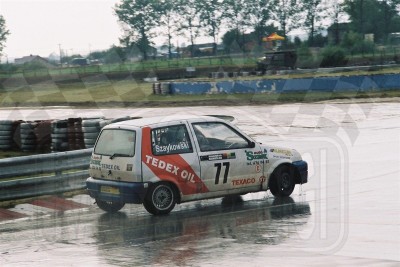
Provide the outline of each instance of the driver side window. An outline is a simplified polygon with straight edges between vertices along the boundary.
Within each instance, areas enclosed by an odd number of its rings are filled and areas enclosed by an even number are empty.
[[[201,151],[212,151],[233,149],[248,148],[250,145],[249,141],[226,124],[218,122],[209,122],[205,123],[196,123],[192,124],[194,129],[195,134],[199,144]]]

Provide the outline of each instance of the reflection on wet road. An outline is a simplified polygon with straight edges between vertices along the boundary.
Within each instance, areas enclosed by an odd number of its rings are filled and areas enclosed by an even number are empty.
[[[97,224],[97,238],[100,252],[109,263],[118,265],[123,263],[120,258],[114,255],[120,255],[123,259],[130,255],[129,262],[133,265],[151,265],[155,264],[182,265],[195,265],[199,262],[212,262],[213,253],[221,253],[233,243],[245,245],[250,244],[276,245],[281,243],[305,224],[310,213],[309,203],[295,203],[292,198],[279,200],[263,199],[255,201],[239,201],[234,204],[207,203],[203,205],[199,203],[192,207],[173,213],[169,216],[159,218],[152,216],[121,213],[112,215],[104,214],[99,217]]]
[[[128,205],[118,214],[106,215],[93,205],[78,210],[48,213],[7,221],[0,222],[0,266],[184,266],[316,266],[353,265],[399,266],[400,257],[400,105],[396,103],[343,103],[329,102],[317,104],[299,104],[249,107],[212,107],[74,110],[56,108],[48,112],[27,109],[17,110],[1,110],[0,119],[43,119],[44,114],[56,118],[75,116],[103,116],[111,118],[121,116],[150,116],[172,114],[218,114],[235,116],[237,125],[260,142],[296,148],[309,163],[310,173],[309,183],[295,189],[293,198],[276,200],[268,193],[248,194],[230,204],[231,199],[217,199],[181,204],[168,216],[160,217],[151,216],[140,206]]]

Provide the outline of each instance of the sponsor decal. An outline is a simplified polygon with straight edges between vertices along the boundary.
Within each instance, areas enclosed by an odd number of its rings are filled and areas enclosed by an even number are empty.
[[[167,172],[171,174],[176,177],[180,177],[188,182],[195,183],[194,178],[194,174],[190,173],[186,170],[181,170],[181,168],[177,166],[160,159],[147,155],[146,156],[146,165],[150,165],[159,169]]]
[[[94,155],[91,157],[90,164],[91,165],[92,165],[100,167],[102,158],[101,154],[100,156],[96,155]]]
[[[233,152],[231,153],[227,153],[215,154],[202,156],[200,157],[201,161],[212,161],[219,160],[230,159],[234,159],[236,158],[236,154]]]
[[[255,152],[251,151],[245,151],[247,158],[248,161],[259,160],[268,159],[268,152],[265,148],[264,151],[259,151]]]
[[[95,170],[101,170],[101,164],[102,156],[100,155],[92,155],[90,162],[90,169]]]
[[[267,163],[269,163],[268,156],[268,152],[265,148],[262,152],[261,150],[259,151],[254,152],[252,151],[245,151],[246,154],[247,164],[249,166],[253,165],[256,166],[256,171],[257,171],[259,167],[257,167],[257,165],[261,165]]]
[[[132,171],[133,169],[133,164],[127,164],[127,169],[125,170],[129,171]]]
[[[103,169],[110,170],[115,170],[120,171],[120,167],[119,165],[107,164],[101,164],[101,166],[99,166]]]
[[[256,179],[254,178],[245,178],[241,179],[236,179],[232,180],[232,185],[234,186],[238,186],[252,184],[256,183]]]
[[[156,145],[155,146],[155,152],[158,154],[168,154],[173,153],[178,151],[182,153],[190,151],[190,148],[188,143],[186,142],[181,142],[177,144],[169,144],[164,146]]]
[[[270,149],[270,152],[277,154],[279,154],[289,157],[293,156],[291,150],[281,149]]]

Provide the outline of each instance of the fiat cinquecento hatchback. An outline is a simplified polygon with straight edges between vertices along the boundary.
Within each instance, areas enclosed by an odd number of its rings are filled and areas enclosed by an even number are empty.
[[[290,196],[296,184],[303,184],[307,182],[308,172],[307,164],[296,150],[269,146],[258,143],[227,121],[209,116],[182,116],[180,117],[161,117],[124,121],[105,126],[99,135],[91,157],[89,172],[90,176],[86,181],[89,194],[104,211],[115,212],[121,209],[126,203],[143,204],[146,210],[155,215],[168,214],[176,204],[191,201],[269,190],[276,197]]]

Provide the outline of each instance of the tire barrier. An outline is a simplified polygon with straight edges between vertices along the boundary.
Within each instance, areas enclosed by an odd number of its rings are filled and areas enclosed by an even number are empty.
[[[162,94],[160,95],[166,95],[171,94],[170,83],[153,83],[152,90],[153,88],[153,94],[156,95]]]
[[[82,128],[82,118],[70,118],[68,119],[67,128],[68,148],[68,150],[76,150],[83,149],[85,148],[83,135]]]
[[[52,142],[51,131],[51,123],[53,123],[49,120],[44,120],[46,121],[40,121],[36,122],[36,127],[34,128],[34,132],[36,140],[36,150],[41,151],[50,151],[51,149]]]
[[[135,116],[134,118],[127,116],[123,117],[114,119],[110,119],[108,120],[103,118],[87,119],[82,120],[82,129],[84,140],[85,149],[86,148],[93,148],[100,132],[103,127],[109,124],[126,120],[135,119]]]
[[[60,120],[56,121],[53,121],[51,127],[52,150],[53,151],[67,151],[69,147],[68,142],[68,121],[66,120]]]
[[[12,145],[13,135],[13,126],[14,122],[10,120],[1,120],[0,123],[0,150],[6,150],[11,149]]]
[[[127,116],[114,119],[96,118],[71,118],[63,120],[23,121],[0,120],[0,150],[5,151],[43,152],[61,152],[89,148],[93,147],[102,128],[108,124],[126,120],[136,119],[142,117],[131,117]]]
[[[104,120],[105,119],[99,118],[97,119],[83,119],[82,122],[82,129],[84,140],[85,149],[86,148],[93,148],[94,146],[101,129],[100,124],[100,122]]]
[[[34,122],[25,122],[20,124],[20,146],[22,151],[35,151],[37,146],[37,141],[34,130],[36,128],[37,124]]]

